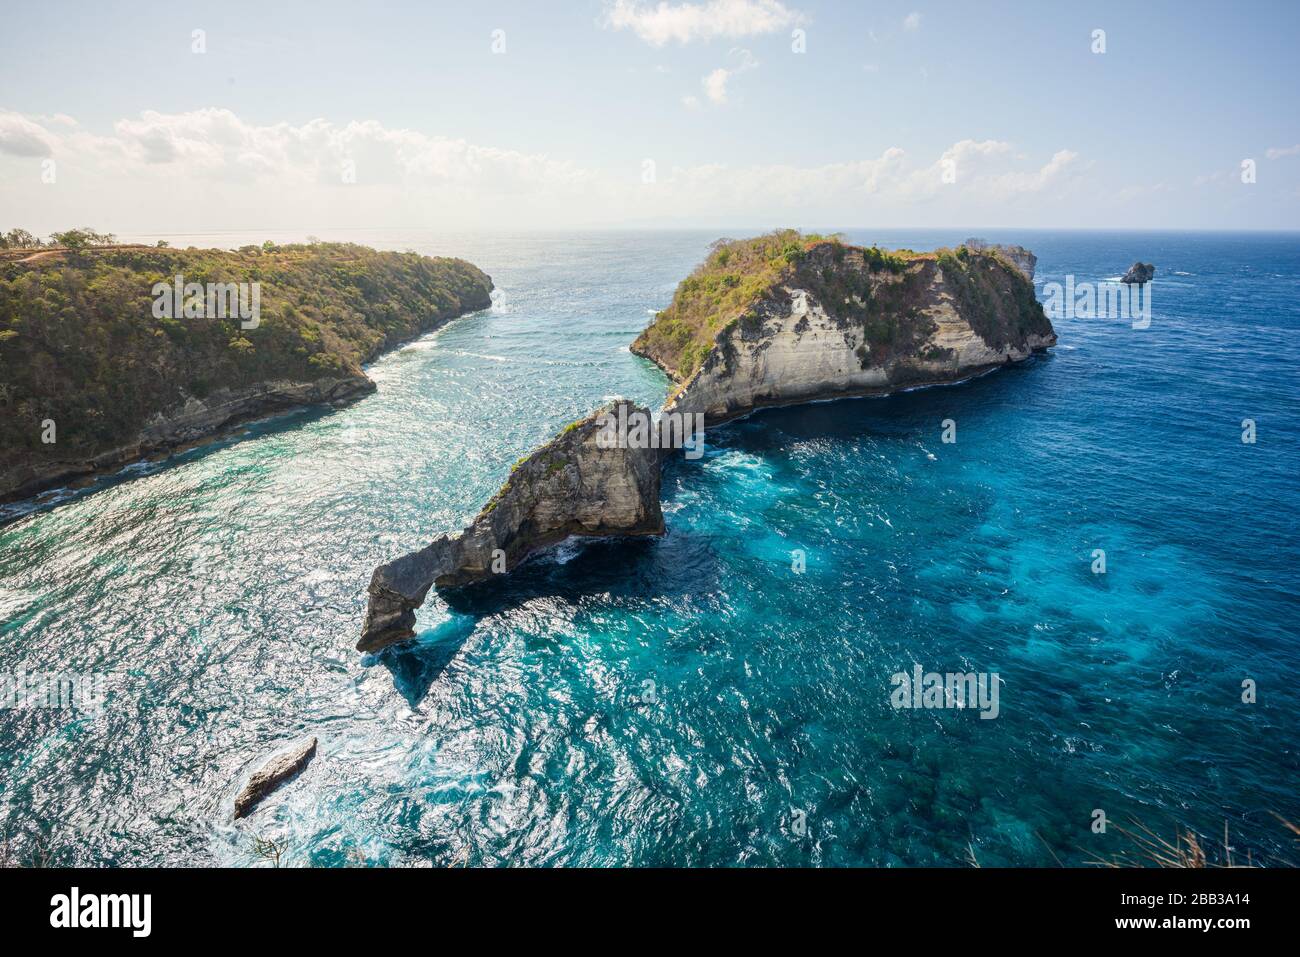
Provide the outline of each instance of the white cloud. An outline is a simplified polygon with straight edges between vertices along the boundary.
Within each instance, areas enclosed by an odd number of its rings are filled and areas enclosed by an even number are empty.
[[[1265,154],[1267,159],[1272,160],[1295,155],[1300,155],[1300,143],[1294,146],[1283,148],[1269,148]]]
[[[333,224],[366,223],[393,225],[421,222],[483,228],[566,220],[594,187],[595,174],[568,161],[382,125],[373,121],[252,124],[223,109],[205,109],[173,114],[150,111],[114,123],[112,135],[100,136],[81,128],[36,125],[30,116],[0,112],[0,206],[9,222],[44,231],[86,221],[114,231],[236,228],[251,222],[260,226],[307,230]],[[57,160],[58,181],[42,186],[39,167],[30,164],[40,148]],[[347,163],[354,164],[355,182],[344,181]]]
[[[1018,207],[1040,222],[1049,206],[1076,184],[1084,165],[1076,154],[1064,149],[1035,166],[1006,142],[963,140],[951,145],[932,162],[918,162],[897,146],[874,157],[805,167],[785,164],[667,166],[662,157],[655,183],[644,185],[639,164],[594,168],[538,153],[525,153],[368,121],[253,124],[222,108],[179,113],[148,111],[114,123],[112,135],[98,135],[77,124],[0,111],[0,203],[8,223],[42,232],[83,222],[116,232],[274,228],[301,235],[340,225],[474,229],[509,229],[681,223],[902,223],[1005,222],[1004,213]],[[704,92],[684,98],[694,108],[729,99],[733,75],[755,66],[748,51],[736,50],[722,80],[705,77]],[[40,156],[58,161],[58,183],[40,187]],[[355,163],[356,183],[345,184],[341,175],[346,160]],[[955,183],[944,183],[943,172],[955,168]]]
[[[53,153],[54,139],[43,126],[16,113],[0,113],[0,153],[29,157],[48,157]]]
[[[550,160],[546,156],[474,145],[464,141],[385,127],[373,120],[340,125],[319,118],[298,126],[285,123],[259,126],[245,122],[229,110],[211,108],[174,114],[146,110],[137,117],[116,121],[112,137],[98,137],[75,126],[63,131],[45,127],[20,114],[0,112],[0,146],[17,155],[63,155],[71,162],[113,173],[128,169],[190,180],[198,178],[244,182],[266,180],[297,184],[338,183],[344,160],[355,162],[369,182],[397,183],[416,180],[431,184],[489,184],[500,186],[519,181],[576,184],[586,175],[569,163]]]
[[[806,167],[781,164],[738,167],[716,164],[677,168],[661,174],[653,194],[658,213],[707,215],[715,221],[774,221],[820,223],[863,221],[880,214],[903,216],[902,222],[928,218],[945,225],[965,218],[972,223],[987,222],[1021,202],[1040,205],[1044,198],[1071,186],[1082,166],[1076,153],[1062,149],[1041,166],[1025,169],[1009,143],[965,140],[946,149],[935,162],[927,165],[914,164],[903,149],[891,146],[876,158]],[[949,160],[956,164],[957,183],[946,185],[942,175]]]
[[[922,16],[919,12],[913,11],[906,16],[902,22],[903,29],[907,31],[914,31],[919,30],[921,23]]]
[[[719,67],[707,74],[701,81],[704,92],[709,101],[718,106],[724,105],[728,99],[728,82],[734,77],[757,67],[759,63],[748,49],[732,49],[729,55],[734,65],[729,68]]]
[[[717,68],[705,77],[702,82],[706,95],[710,101],[719,105],[725,103],[727,98],[726,84],[731,74],[724,68]]]
[[[652,7],[633,0],[616,0],[606,11],[605,23],[615,29],[631,29],[638,37],[654,46],[661,46],[671,41],[687,43],[697,39],[736,38],[771,33],[788,28],[803,21],[804,17],[799,11],[787,7],[778,0],[710,0],[704,3],[678,3],[660,2]]]

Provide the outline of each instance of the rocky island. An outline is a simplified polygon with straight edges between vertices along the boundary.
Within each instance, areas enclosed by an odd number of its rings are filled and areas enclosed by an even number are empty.
[[[2,251],[0,264],[0,502],[20,499],[207,439],[236,424],[313,404],[339,405],[375,390],[361,366],[382,353],[464,314],[490,306],[491,278],[466,261],[329,243],[279,245],[268,243],[232,251],[125,246]],[[258,318],[210,317],[159,307],[159,291],[181,281],[205,288],[256,285]]]
[[[711,425],[766,407],[841,397],[884,394],[921,385],[955,382],[1028,357],[1055,344],[1057,337],[1033,290],[1034,256],[1026,249],[980,243],[926,253],[855,247],[837,239],[783,230],[752,239],[716,242],[705,262],[680,283],[670,304],[633,343],[632,351],[654,362],[675,380],[660,424],[673,416],[700,415]],[[373,574],[359,651],[373,651],[414,635],[415,613],[431,588],[452,589],[510,571],[527,556],[570,535],[652,535],[664,532],[659,500],[659,470],[666,442],[656,441],[653,448],[601,448],[600,419],[616,409],[617,403],[576,423],[516,465],[508,481],[463,533],[438,538],[426,548],[379,567]]]
[[[786,231],[716,247],[704,264],[680,284],[671,303],[634,342],[632,350],[656,363],[678,382],[667,409],[703,412],[711,425],[761,408],[838,397],[885,394],[903,388],[956,381],[1022,359],[1055,344],[1056,336],[1023,269],[992,246],[976,251],[965,246],[931,253],[889,252]]]
[[[1155,271],[1154,265],[1137,261],[1127,270],[1120,282],[1126,284],[1144,284],[1153,280]]]

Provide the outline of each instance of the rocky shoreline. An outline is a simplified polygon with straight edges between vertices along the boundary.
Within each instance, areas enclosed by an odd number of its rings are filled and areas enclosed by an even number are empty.
[[[20,503],[57,488],[81,489],[140,462],[158,461],[222,440],[249,423],[319,405],[341,408],[376,390],[373,381],[364,376],[304,383],[270,382],[235,392],[225,390],[205,400],[192,399],[170,416],[159,416],[146,427],[137,443],[107,451],[87,460],[54,462],[42,469],[14,469],[0,474],[0,488],[10,489],[0,496],[0,505]]]
[[[508,573],[532,554],[572,535],[657,535],[665,532],[659,499],[659,469],[671,443],[661,439],[667,423],[689,415],[713,426],[764,408],[871,395],[964,381],[1044,351],[1057,343],[1055,332],[1033,292],[1032,277],[1037,257],[1022,247],[998,247],[974,240],[956,250],[902,257],[818,239],[783,255],[791,266],[773,268],[771,258],[758,266],[771,281],[724,322],[705,321],[703,329],[718,328],[695,367],[683,374],[651,334],[658,324],[674,323],[671,340],[682,346],[678,302],[705,284],[697,279],[713,261],[754,240],[716,247],[708,263],[680,285],[673,302],[635,342],[631,351],[653,362],[678,382],[665,402],[652,449],[623,434],[615,449],[599,448],[596,439],[600,418],[617,411],[649,417],[649,412],[621,400],[573,424],[525,459],[467,529],[375,569],[358,650],[372,652],[414,636],[415,612],[432,588],[452,590]],[[728,275],[720,285],[736,284]]]
[[[440,328],[455,319],[491,306],[492,279],[467,263],[325,245],[287,248],[300,264],[315,255],[326,265],[351,271],[348,282],[365,284],[371,298],[394,295],[377,308],[389,314],[396,304],[412,311],[396,319],[387,314],[372,325],[364,312],[344,334],[323,317],[302,332],[297,356],[286,356],[286,362],[263,362],[264,377],[199,390],[183,379],[173,384],[167,405],[154,401],[151,414],[137,414],[126,442],[120,436],[110,447],[78,437],[74,430],[86,424],[86,416],[70,417],[53,412],[30,412],[29,434],[46,417],[59,428],[57,442],[13,449],[0,466],[0,505],[18,505],[51,490],[83,488],[137,463],[160,460],[229,437],[245,424],[317,406],[340,408],[376,390],[362,364]],[[184,258],[208,254],[257,276],[263,259],[274,259],[281,251],[257,257],[217,251],[175,251],[136,247],[113,247],[92,252],[83,262],[59,264],[65,275],[116,265],[118,256],[148,257],[147,262],[129,261],[134,269],[173,267],[168,257]],[[320,353],[330,360],[319,369],[301,369],[303,345],[319,349],[324,341],[331,351]],[[456,284],[451,300],[418,284],[450,275]],[[406,282],[408,277],[383,272],[393,264],[412,270],[417,280],[388,294],[385,282]],[[196,356],[189,360],[189,374],[222,381],[222,376]],[[177,345],[157,329],[159,348],[169,350],[174,361],[184,361],[187,345]],[[72,368],[62,374],[75,385],[74,363],[83,359],[66,345],[55,353]],[[49,397],[19,393],[7,401],[38,409]],[[25,261],[10,265],[10,270],[55,268],[45,261]],[[114,315],[112,321],[133,323],[139,336],[149,323]],[[284,333],[273,329],[274,318],[252,337],[270,330],[283,341]],[[99,315],[86,315],[87,325],[104,320]],[[83,305],[88,311],[102,307],[92,299]],[[315,292],[324,300],[333,290]]]

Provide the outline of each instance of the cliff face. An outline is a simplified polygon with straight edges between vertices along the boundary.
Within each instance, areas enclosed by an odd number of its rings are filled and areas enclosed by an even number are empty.
[[[1016,266],[1026,278],[1032,282],[1035,274],[1037,258],[1031,251],[1020,245],[998,244],[993,244],[982,239],[972,238],[964,241],[962,245],[972,252],[995,252]]]
[[[991,251],[915,255],[905,260],[875,259],[867,251],[834,243],[820,243],[805,252],[795,264],[717,334],[696,370],[685,377],[667,408],[678,412],[702,412],[712,424],[764,407],[843,396],[881,394],[916,385],[952,382],[1027,356],[1055,344],[1056,337],[1025,276],[1008,259]]]
[[[414,635],[415,609],[423,603],[430,587],[457,588],[510,572],[529,555],[572,536],[659,535],[665,531],[660,505],[660,453],[626,440],[631,429],[623,428],[621,441],[608,448],[605,413],[617,422],[649,421],[649,412],[626,402],[615,402],[575,423],[516,465],[508,481],[464,531],[434,540],[428,547],[376,568],[369,587],[369,604],[358,650],[372,651]]]
[[[326,378],[308,382],[270,381],[239,389],[220,389],[202,398],[188,397],[183,404],[152,416],[128,442],[82,458],[64,458],[52,453],[43,461],[17,458],[0,468],[0,501],[24,499],[48,488],[87,480],[145,459],[182,449],[223,434],[238,424],[313,405],[341,406],[375,390],[375,384],[363,373],[343,378]]]
[[[1034,255],[1021,247],[946,250],[930,254],[888,253],[783,231],[741,242],[717,244],[706,263],[679,285],[672,304],[635,340],[633,351],[656,362],[679,382],[664,412],[701,416],[714,424],[765,406],[892,391],[921,384],[952,382],[1053,346],[1057,339],[1031,285]],[[438,538],[426,548],[377,568],[373,575],[360,649],[369,652],[414,635],[415,613],[431,587],[455,588],[508,572],[530,554],[572,535],[657,535],[665,531],[659,501],[662,439],[653,443],[630,441],[637,416],[648,417],[647,411],[620,401],[573,425],[518,465],[507,483],[463,533]],[[602,421],[617,421],[619,441],[601,441]]]
[[[453,318],[490,305],[491,279],[466,261],[377,251],[352,244],[249,247],[236,251],[117,246],[80,252],[48,251],[30,256],[0,258],[0,501],[22,498],[209,437],[237,423],[311,404],[340,404],[375,389],[361,365],[381,352],[442,325]],[[156,311],[155,283],[171,284],[179,274],[186,282],[258,284],[261,316],[248,326],[235,317],[185,318],[177,311]]]

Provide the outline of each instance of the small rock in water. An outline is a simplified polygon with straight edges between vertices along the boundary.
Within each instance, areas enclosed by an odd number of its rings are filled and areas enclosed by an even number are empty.
[[[235,800],[235,818],[245,817],[266,797],[284,781],[301,771],[316,753],[317,739],[313,736],[309,741],[293,750],[276,757],[260,770],[254,773],[243,790]]]
[[[1151,281],[1154,276],[1155,268],[1153,264],[1145,263],[1138,261],[1130,267],[1121,280],[1122,283],[1129,284],[1144,284]]]

